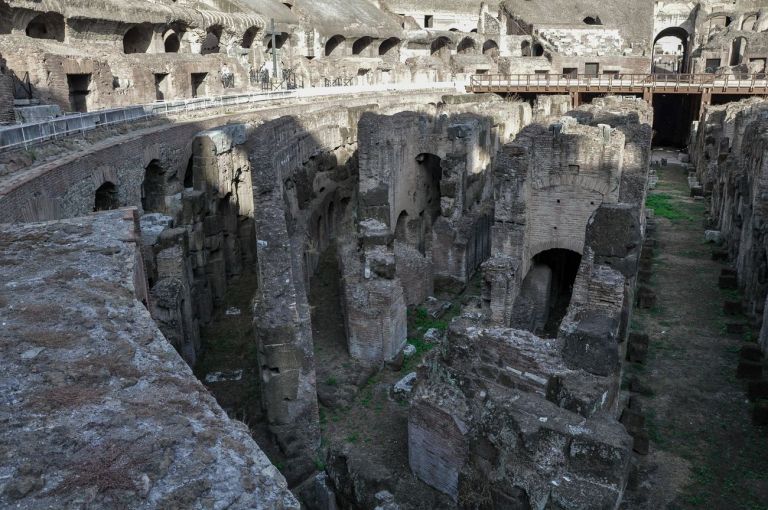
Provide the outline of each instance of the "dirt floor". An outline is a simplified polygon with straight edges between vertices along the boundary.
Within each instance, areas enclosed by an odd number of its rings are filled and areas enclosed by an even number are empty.
[[[460,301],[473,293],[479,295],[479,280],[454,301],[453,307],[438,319],[430,317],[423,308],[410,310],[408,318],[408,341],[417,349],[414,356],[391,364],[378,371],[355,363],[348,354],[339,298],[339,276],[335,251],[332,247],[322,255],[317,273],[311,280],[310,298],[315,346],[322,440],[322,446],[318,456],[318,468],[326,468],[347,492],[338,494],[340,501],[351,508],[371,508],[375,507],[373,495],[385,489],[394,495],[396,501],[409,504],[408,508],[428,510],[453,506],[446,497],[417,479],[410,469],[408,461],[407,436],[408,402],[394,398],[391,391],[394,384],[414,370],[433,345],[423,339],[425,332],[432,327],[444,332],[451,317],[458,313]]]
[[[206,327],[201,328],[202,352],[194,369],[195,374],[213,394],[219,404],[231,418],[239,420],[248,425],[255,440],[276,466],[281,467],[283,458],[267,430],[266,418],[261,407],[260,382],[258,371],[257,349],[252,324],[251,302],[258,287],[258,280],[255,274],[245,273],[229,281],[224,304],[216,309],[213,319]],[[221,380],[213,382],[205,379],[215,373],[221,374]]]
[[[751,404],[747,401],[745,383],[735,378],[740,346],[754,337],[754,333],[731,335],[725,334],[725,323],[734,319],[723,314],[723,301],[735,292],[718,290],[718,277],[725,264],[711,260],[713,245],[705,243],[703,235],[706,203],[689,197],[686,168],[681,165],[659,167],[659,185],[648,201],[656,208],[657,243],[651,285],[657,296],[657,305],[649,310],[636,310],[632,326],[635,331],[648,333],[651,341],[648,360],[645,365],[627,364],[625,379],[635,376],[648,387],[650,395],[640,396],[651,441],[651,454],[641,462],[640,490],[629,494],[623,509],[768,509],[768,430],[751,424]]]

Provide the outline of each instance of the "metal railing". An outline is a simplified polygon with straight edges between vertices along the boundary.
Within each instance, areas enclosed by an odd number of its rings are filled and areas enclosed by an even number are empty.
[[[160,101],[146,105],[95,111],[87,113],[70,114],[41,122],[18,124],[0,128],[0,153],[22,148],[27,149],[48,141],[85,133],[97,129],[118,125],[144,121],[153,118],[160,118],[187,114],[206,109],[220,109],[272,101],[316,97],[323,97],[371,92],[434,90],[463,90],[463,85],[453,82],[434,82],[421,84],[392,84],[310,88],[215,96],[169,101]]]
[[[470,78],[469,88],[524,88],[528,89],[549,88],[559,88],[573,90],[585,90],[601,88],[634,89],[641,91],[645,88],[697,89],[702,90],[707,88],[716,90],[735,89],[747,92],[768,90],[768,77],[765,73],[729,75],[720,76],[712,74],[624,74],[617,73],[598,75],[552,74],[475,75]]]

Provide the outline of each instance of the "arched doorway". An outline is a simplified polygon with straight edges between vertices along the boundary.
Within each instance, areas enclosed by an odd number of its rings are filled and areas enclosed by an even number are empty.
[[[523,57],[530,57],[532,52],[531,47],[531,43],[528,41],[523,41],[521,44],[521,53]]]
[[[520,295],[516,301],[514,315],[518,326],[523,327],[546,337],[556,337],[562,320],[566,313],[570,304],[574,284],[581,261],[581,255],[568,249],[554,248],[539,253],[533,257],[531,267],[522,284]]]
[[[143,24],[141,25],[135,26],[126,32],[123,38],[123,46],[125,54],[147,53],[151,45],[153,33],[152,26],[148,24]]]
[[[219,26],[213,26],[208,29],[206,37],[203,41],[201,47],[201,54],[203,55],[219,53],[220,51],[220,40],[222,33],[222,28]]]
[[[483,54],[489,56],[498,56],[499,52],[499,48],[497,43],[493,40],[489,40],[484,43],[483,48]]]
[[[118,209],[117,208],[119,207],[118,192],[116,185],[110,181],[106,181],[95,191],[94,212]]]
[[[141,190],[142,192],[142,207],[145,213],[154,212],[164,212],[165,208],[165,170],[162,168],[157,160],[152,160],[145,170],[145,175]]]
[[[329,39],[326,43],[325,48],[325,57],[336,56],[342,56],[344,48],[344,44],[346,40],[342,35],[335,35]]]
[[[380,56],[384,56],[390,54],[390,52],[398,47],[401,41],[400,39],[392,37],[382,42],[380,46],[378,51]]]
[[[448,37],[442,36],[431,43],[430,47],[430,51],[431,55],[439,57],[446,56],[450,54],[451,45],[451,41]]]
[[[652,66],[654,74],[677,73],[683,73],[687,72],[689,34],[686,30],[680,27],[669,27],[658,34],[654,40],[653,51]]]
[[[244,34],[241,43],[241,47],[245,49],[252,49],[253,43],[256,39],[258,37],[259,29],[258,27],[250,27]]]
[[[30,21],[26,28],[26,35],[32,38],[54,40],[64,43],[65,37],[65,23],[64,18],[61,14],[49,12],[37,16]]]
[[[462,54],[473,54],[477,53],[477,48],[478,50],[477,44],[473,38],[469,37],[465,37],[465,38],[461,40],[457,47],[457,53]]]
[[[164,39],[164,49],[165,53],[179,53],[181,46],[181,39],[179,35],[175,31],[171,30],[165,34]]]
[[[369,48],[373,40],[372,37],[365,36],[356,40],[353,44],[352,51],[353,55],[360,55]]]

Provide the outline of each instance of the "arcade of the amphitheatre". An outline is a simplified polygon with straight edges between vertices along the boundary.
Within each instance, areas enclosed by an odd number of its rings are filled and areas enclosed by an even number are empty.
[[[0,0],[0,509],[542,510],[768,509],[768,0]]]

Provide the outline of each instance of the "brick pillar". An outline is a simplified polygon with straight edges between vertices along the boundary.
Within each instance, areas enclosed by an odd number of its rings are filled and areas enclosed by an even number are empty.
[[[15,123],[13,85],[13,81],[10,75],[0,73],[0,124]]]

